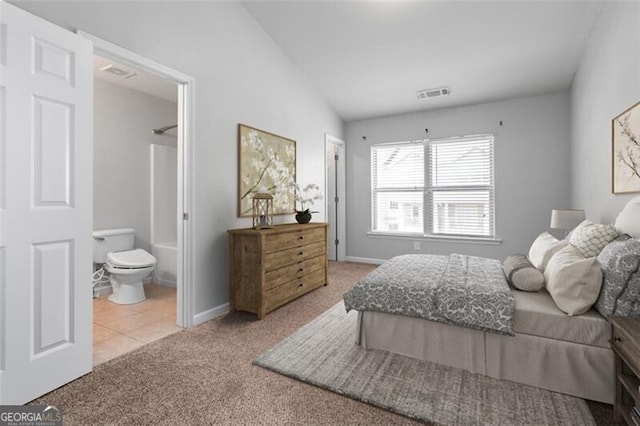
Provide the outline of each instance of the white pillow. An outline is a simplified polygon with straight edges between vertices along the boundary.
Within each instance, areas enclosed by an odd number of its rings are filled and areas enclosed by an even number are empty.
[[[587,312],[596,301],[598,297],[602,283],[602,273],[600,265],[595,257],[587,258],[581,256],[577,249],[571,245],[568,245],[553,256],[545,269],[544,274],[547,289],[559,309],[570,315],[577,315]]]
[[[640,197],[635,197],[627,203],[616,219],[615,223],[615,227],[620,234],[627,234],[633,237],[640,237]]]
[[[572,232],[569,238],[569,242],[575,247],[582,256],[587,257],[593,257],[598,255],[607,244],[618,236],[618,232],[613,225],[604,225],[595,223],[588,220],[583,220]]]
[[[528,258],[535,267],[543,273],[549,261],[553,255],[568,245],[568,241],[564,240],[560,241],[552,235],[547,232],[544,232],[538,236],[530,248]]]

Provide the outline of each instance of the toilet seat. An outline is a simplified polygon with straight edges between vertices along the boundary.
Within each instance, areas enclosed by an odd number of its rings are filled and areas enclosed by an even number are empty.
[[[133,250],[118,252],[111,252],[107,254],[107,265],[113,268],[122,269],[141,269],[151,267],[156,264],[156,258],[141,248]]]

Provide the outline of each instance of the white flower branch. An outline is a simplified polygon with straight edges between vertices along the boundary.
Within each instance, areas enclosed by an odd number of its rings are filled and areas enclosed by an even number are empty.
[[[318,213],[316,211],[312,212],[307,205],[312,206],[316,200],[322,200],[323,198],[318,185],[311,183],[306,186],[302,190],[297,182],[292,182],[288,185],[294,189],[294,195],[296,202],[300,204],[300,209],[294,210],[298,213]]]

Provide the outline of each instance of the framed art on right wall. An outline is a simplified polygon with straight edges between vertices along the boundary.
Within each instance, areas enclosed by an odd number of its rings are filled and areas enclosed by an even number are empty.
[[[612,192],[615,194],[640,192],[640,101],[617,116],[612,121]]]

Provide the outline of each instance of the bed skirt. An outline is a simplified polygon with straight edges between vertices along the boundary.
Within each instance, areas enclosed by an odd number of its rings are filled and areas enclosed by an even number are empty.
[[[612,404],[615,396],[614,355],[612,349],[517,333],[513,336],[507,336],[435,322],[417,318],[377,312],[366,311],[358,313],[358,324],[355,342],[367,349],[379,349],[411,357],[467,370],[474,373],[533,386],[582,398]]]

